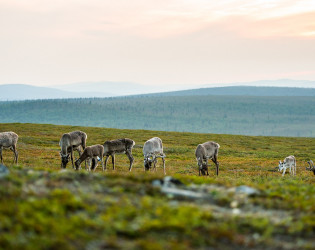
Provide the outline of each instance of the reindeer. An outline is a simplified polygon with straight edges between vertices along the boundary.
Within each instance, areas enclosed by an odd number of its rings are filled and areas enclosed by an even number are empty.
[[[202,175],[209,175],[208,170],[208,160],[210,159],[215,163],[216,167],[216,175],[218,175],[219,171],[219,162],[217,161],[218,153],[220,146],[218,143],[211,141],[198,145],[195,151],[195,155],[197,160],[197,162],[199,169],[199,177],[202,173]]]
[[[315,176],[315,167],[312,160],[311,160],[307,162],[309,164],[309,168],[306,167],[306,170],[311,171],[314,173]]]
[[[3,159],[2,152],[3,148],[9,148],[14,154],[14,158],[13,163],[15,162],[17,165],[18,161],[18,155],[17,146],[18,136],[16,133],[12,132],[1,132],[0,135],[0,153],[1,163],[3,163]]]
[[[86,147],[87,134],[81,131],[76,131],[72,132],[63,134],[60,140],[59,144],[61,148],[60,154],[61,158],[61,168],[66,168],[66,166],[69,161],[70,156],[71,156],[72,166],[74,168],[73,156],[73,152],[74,150],[78,151],[80,157],[81,155],[81,148],[84,150]]]
[[[85,148],[83,152],[80,156],[78,160],[75,161],[76,170],[78,170],[79,169],[82,162],[88,159],[89,160],[88,165],[88,171],[91,171],[91,164],[92,166],[92,170],[96,170],[98,164],[97,163],[99,159],[102,163],[102,169],[104,172],[104,165],[103,160],[104,152],[104,148],[102,145],[98,144],[97,145],[89,146]]]
[[[107,162],[110,155],[112,159],[113,169],[114,171],[115,169],[115,154],[126,154],[130,162],[129,172],[130,170],[131,172],[133,161],[134,163],[134,158],[132,154],[132,149],[136,143],[132,140],[127,138],[122,138],[124,139],[119,139],[106,141],[103,145],[104,149],[104,156],[106,156],[105,161],[105,168],[106,170]]]
[[[156,137],[150,139],[144,143],[143,151],[144,159],[144,171],[151,169],[153,162],[154,166],[153,168],[156,172],[156,167],[157,159],[158,157],[162,158],[163,164],[164,174],[166,174],[165,169],[165,159],[166,155],[163,152],[163,148],[162,141],[160,138]]]
[[[287,168],[289,168],[289,171],[292,176],[296,175],[296,160],[294,156],[293,155],[289,155],[291,156],[286,157],[283,162],[279,161],[278,170],[279,172],[283,171],[282,177],[285,173]]]

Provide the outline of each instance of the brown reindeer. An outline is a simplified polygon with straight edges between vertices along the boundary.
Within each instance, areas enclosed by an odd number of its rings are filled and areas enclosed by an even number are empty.
[[[306,170],[311,171],[314,173],[315,176],[315,167],[312,160],[311,160],[307,162],[309,164],[309,168],[306,167]]]
[[[131,171],[134,160],[134,158],[132,154],[132,149],[136,143],[132,140],[127,138],[122,138],[124,139],[119,139],[106,141],[103,145],[104,147],[104,156],[106,156],[105,161],[105,168],[106,170],[107,162],[110,155],[112,159],[113,168],[115,171],[115,154],[126,154],[130,162],[129,171]]]
[[[102,169],[104,172],[104,165],[103,161],[104,149],[102,145],[99,144],[95,145],[86,147],[79,159],[75,161],[76,170],[80,169],[80,165],[83,161],[88,160],[88,171],[90,171],[91,169],[91,165],[94,165],[92,166],[92,170],[96,170],[98,161],[99,159],[102,163]]]

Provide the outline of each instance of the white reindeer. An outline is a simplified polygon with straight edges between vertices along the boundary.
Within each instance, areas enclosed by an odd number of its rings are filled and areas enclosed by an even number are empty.
[[[144,163],[144,170],[150,170],[152,166],[152,162],[154,164],[153,168],[156,172],[156,168],[157,158],[160,157],[161,159],[162,157],[164,174],[166,174],[165,167],[165,159],[166,155],[163,152],[163,146],[162,141],[160,138],[156,137],[154,137],[145,142],[143,147]]]
[[[289,168],[289,171],[292,176],[296,175],[296,160],[294,156],[293,155],[289,155],[291,156],[286,157],[283,162],[279,161],[279,163],[278,167],[280,172],[283,171],[282,176],[284,176],[287,168]]]
[[[3,148],[8,148],[13,151],[14,155],[14,159],[13,162],[18,163],[18,154],[17,147],[16,147],[18,139],[18,135],[16,133],[12,132],[1,132],[0,135],[0,153],[1,163],[3,163],[3,159],[2,152]]]

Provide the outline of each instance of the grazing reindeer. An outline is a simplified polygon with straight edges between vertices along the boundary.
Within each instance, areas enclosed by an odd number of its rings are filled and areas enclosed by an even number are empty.
[[[13,162],[18,163],[18,155],[17,146],[18,136],[16,133],[12,132],[1,132],[0,135],[0,153],[1,163],[3,163],[3,159],[2,152],[3,148],[8,148],[13,151],[14,155],[14,159]]]
[[[63,134],[60,140],[59,144],[61,148],[60,154],[61,158],[61,168],[66,168],[66,166],[69,161],[69,157],[71,156],[71,158],[73,169],[74,167],[73,156],[73,152],[74,150],[78,151],[80,157],[81,155],[81,148],[84,150],[86,146],[87,134],[81,131],[76,131],[72,132]]]
[[[309,168],[306,167],[306,170],[312,171],[314,174],[315,176],[315,167],[312,160],[311,160],[307,162],[309,164]]]
[[[208,170],[208,160],[210,159],[215,163],[216,167],[216,175],[218,175],[219,171],[219,162],[217,161],[218,153],[220,146],[218,143],[211,141],[200,144],[199,144],[196,149],[195,154],[197,161],[197,162],[199,169],[199,177],[200,175],[200,174],[205,175],[209,175]]]
[[[143,151],[144,159],[144,169],[145,171],[151,169],[152,165],[153,162],[154,166],[154,170],[156,171],[156,168],[157,158],[160,157],[162,158],[163,164],[164,174],[166,174],[165,169],[165,159],[166,155],[163,152],[163,148],[162,141],[160,138],[156,137],[150,139],[144,143]]]
[[[127,138],[122,138],[124,139],[119,139],[107,141],[103,144],[104,148],[104,156],[106,156],[105,161],[105,168],[106,170],[107,162],[110,155],[112,159],[113,168],[115,171],[115,154],[126,154],[130,162],[129,172],[130,170],[131,172],[133,161],[134,163],[134,158],[132,155],[132,149],[136,143],[132,140]]]
[[[91,171],[91,165],[93,165],[92,168],[95,171],[97,167],[98,158],[101,160],[102,164],[102,169],[104,172],[103,154],[104,156],[104,148],[102,145],[98,144],[97,145],[89,146],[85,148],[79,159],[75,161],[76,170],[78,170],[79,169],[82,162],[88,159],[89,160],[88,165],[88,171]]]
[[[292,176],[296,175],[296,160],[294,156],[293,155],[289,155],[291,156],[286,157],[283,162],[279,161],[278,170],[279,172],[283,171],[282,177],[283,175],[284,177],[287,168],[289,168],[289,171]]]

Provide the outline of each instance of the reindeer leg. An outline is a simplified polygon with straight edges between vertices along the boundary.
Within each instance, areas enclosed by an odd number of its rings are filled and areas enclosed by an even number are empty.
[[[18,153],[16,149],[16,146],[14,145],[13,144],[12,148],[14,155],[14,160],[17,165],[18,162]]]
[[[104,173],[105,168],[104,170],[104,166],[103,155],[99,158],[101,158],[102,166],[102,170]]]
[[[75,167],[74,167],[73,154],[73,147],[71,147],[71,158],[73,170]]]
[[[162,157],[163,165],[164,175],[166,175],[165,166],[165,159],[166,158]]]
[[[286,171],[286,168],[284,168],[282,176],[284,176]]]
[[[134,156],[133,158],[131,151],[127,150],[126,153],[127,156],[130,162],[129,172],[130,171],[131,171],[134,160]]]
[[[18,164],[18,152],[19,151],[15,150],[16,160],[16,164]]]
[[[106,155],[105,162],[105,167],[104,167],[106,171],[106,169],[107,164],[109,157],[109,155]]]
[[[95,166],[93,170],[95,172],[96,169],[98,165],[98,161],[97,158],[98,157],[94,158],[95,162]],[[93,164],[93,161],[92,162]]]
[[[3,165],[3,160],[2,151],[3,147],[0,147],[0,152],[1,162]]]
[[[13,147],[14,146],[9,147],[9,149],[13,152],[14,156],[13,163],[15,162],[15,153]]]
[[[113,153],[111,156],[112,158],[113,170],[115,170],[115,155]]]
[[[217,158],[215,155],[212,159],[213,163],[214,162],[216,166],[216,174],[218,177],[219,171],[219,161],[218,163]]]
[[[88,171],[90,172],[91,171],[92,159],[91,157],[88,161]]]

